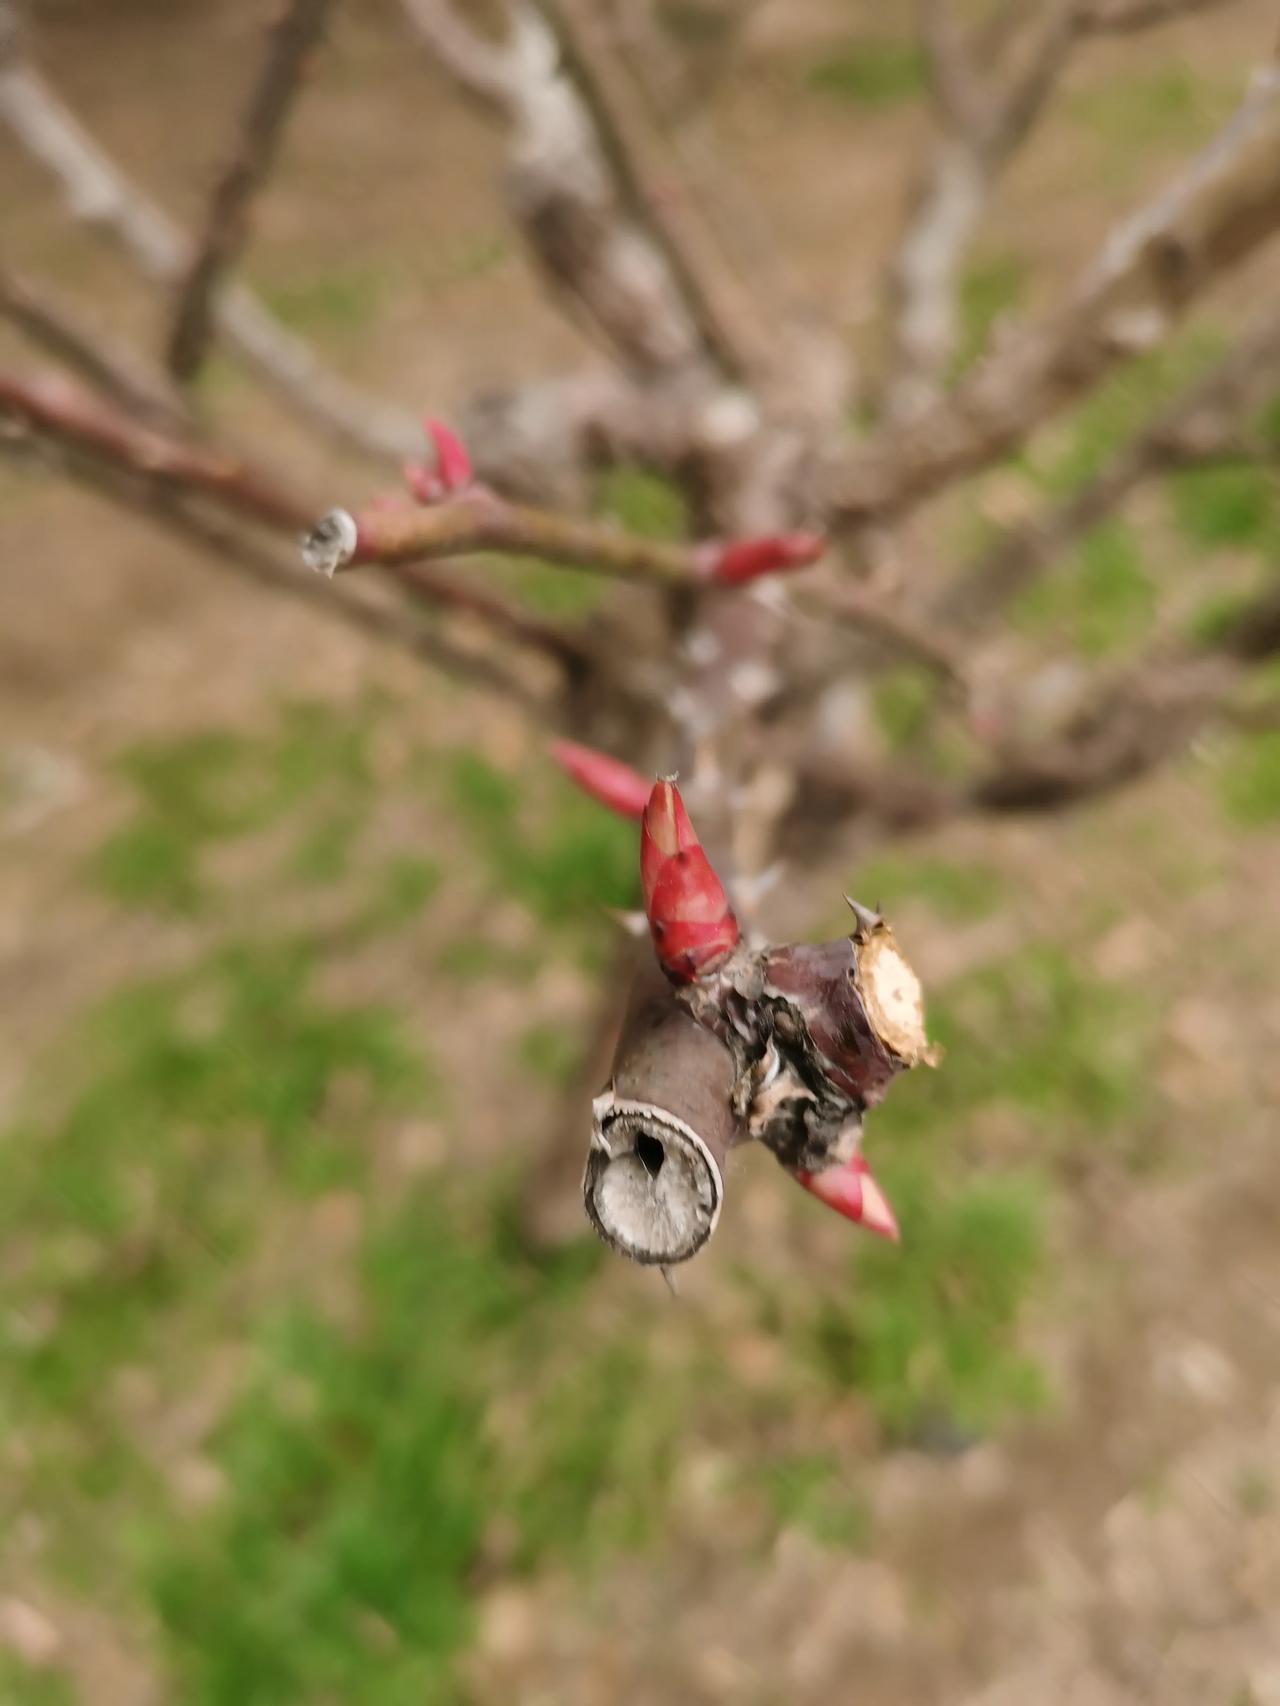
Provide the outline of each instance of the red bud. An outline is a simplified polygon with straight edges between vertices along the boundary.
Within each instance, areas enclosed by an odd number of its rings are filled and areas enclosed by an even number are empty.
[[[446,495],[446,490],[439,476],[424,465],[406,463],[403,469],[403,478],[411,494],[418,503],[427,506],[437,503]]]
[[[689,982],[718,966],[739,940],[739,927],[723,888],[697,838],[677,788],[671,782],[655,782],[643,814],[641,840],[641,877],[645,908],[657,958],[665,974],[676,982]]]
[[[427,417],[423,424],[435,450],[437,470],[441,483],[447,492],[457,492],[472,483],[473,473],[470,457],[461,441],[453,431],[441,422]]]
[[[798,1171],[793,1175],[801,1186],[844,1217],[896,1243],[900,1235],[896,1218],[885,1194],[872,1175],[868,1165],[860,1154],[847,1162],[817,1173]]]
[[[652,786],[649,780],[622,762],[581,744],[566,740],[553,742],[550,750],[554,762],[589,796],[620,816],[637,819],[643,816]]]
[[[434,450],[435,468],[422,464],[406,464],[403,471],[405,483],[418,503],[428,507],[472,484],[473,472],[469,456],[460,439],[445,424],[427,417],[422,424]]]
[[[707,573],[710,580],[721,585],[740,585],[767,574],[802,568],[815,562],[824,552],[826,541],[822,535],[798,532],[729,542],[709,547],[707,555]]]

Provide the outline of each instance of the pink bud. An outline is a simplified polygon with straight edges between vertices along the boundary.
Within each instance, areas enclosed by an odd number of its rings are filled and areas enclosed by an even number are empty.
[[[641,879],[646,913],[659,965],[673,982],[689,982],[718,966],[739,941],[739,927],[723,888],[699,842],[675,784],[661,780],[654,784],[643,814],[641,840]]]
[[[440,421],[428,418],[424,422],[424,428],[435,450],[437,472],[444,490],[452,494],[472,484],[473,472],[470,458],[461,441],[454,432]]]
[[[403,478],[411,494],[418,503],[427,506],[437,503],[446,495],[446,490],[439,476],[423,465],[408,463],[403,467]]]
[[[796,569],[810,565],[822,555],[826,542],[822,535],[799,532],[727,542],[707,549],[706,574],[711,581],[724,585],[740,585],[767,574]]]
[[[639,820],[643,815],[653,785],[646,778],[622,762],[581,744],[566,740],[553,742],[550,750],[554,762],[589,796],[620,816]]]
[[[793,1175],[801,1186],[844,1217],[896,1243],[900,1236],[896,1218],[885,1194],[872,1175],[864,1158],[858,1154],[849,1161],[817,1173],[798,1171]]]

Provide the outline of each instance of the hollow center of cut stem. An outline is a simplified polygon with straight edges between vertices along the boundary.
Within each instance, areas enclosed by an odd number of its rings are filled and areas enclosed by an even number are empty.
[[[651,1180],[656,1179],[666,1159],[664,1147],[658,1139],[647,1133],[642,1132],[637,1135],[635,1143],[635,1153]]]

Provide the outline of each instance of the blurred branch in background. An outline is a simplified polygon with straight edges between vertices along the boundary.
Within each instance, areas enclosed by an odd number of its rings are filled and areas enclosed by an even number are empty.
[[[114,163],[83,128],[25,56],[16,6],[0,0],[0,115],[24,149],[60,183],[71,216],[114,240],[152,280],[166,286],[178,286],[191,265],[192,249],[182,231]],[[213,311],[230,349],[281,396],[300,416],[349,447],[381,461],[397,461],[412,452],[417,440],[412,417],[364,394],[328,369],[305,343],[281,325],[243,284],[233,283],[217,295]]]
[[[1080,273],[1063,306],[1040,326],[1019,331],[947,396],[907,422],[892,425],[849,455],[834,481],[833,506],[850,520],[896,511],[920,502],[959,477],[989,465],[1123,362],[1160,346],[1195,300],[1280,228],[1280,68],[1270,64],[1257,72],[1245,101],[1226,126],[1162,194],[1111,231],[1097,256]]]
[[[167,347],[168,368],[179,382],[190,383],[197,375],[211,336],[213,305],[222,278],[234,265],[247,239],[251,199],[270,171],[280,143],[282,131],[332,7],[332,0],[291,0],[280,11],[269,32],[266,50],[232,155],[219,178],[210,201],[207,217],[182,282]]]
[[[192,419],[179,392],[163,376],[118,343],[111,340],[101,327],[82,321],[68,304],[61,303],[45,280],[39,285],[11,271],[0,268],[0,314],[45,352],[72,369],[136,419],[174,433],[192,431]]]
[[[1118,508],[1143,482],[1173,470],[1208,463],[1273,459],[1276,449],[1250,433],[1249,420],[1280,386],[1280,318],[1268,315],[1201,379],[1186,388],[1097,473],[1048,512],[1003,535],[948,586],[940,604],[948,617],[971,627],[985,622],[1022,592],[1033,579],[1061,559],[1070,546]]]
[[[1191,12],[1227,4],[1233,0],[1156,0],[1149,4],[1090,5],[1087,0],[1050,0],[1040,7],[1006,7],[984,24],[967,27],[957,0],[920,0],[920,26],[938,135],[914,187],[906,229],[892,263],[889,288],[892,348],[885,406],[890,420],[909,421],[939,400],[957,344],[959,287],[962,268],[1001,176],[1039,122],[1079,42],[1106,34],[1138,32]]]
[[[1273,372],[1275,332],[1265,325],[1082,488],[932,589],[918,577],[892,591],[822,581],[760,600],[716,590],[811,561],[821,544],[805,523],[885,519],[993,460],[1116,365],[1161,343],[1192,299],[1269,237],[1280,217],[1280,84],[1274,69],[1260,73],[1242,111],[1160,197],[1116,228],[1057,313],[995,352],[969,380],[850,450],[833,450],[772,398],[758,322],[740,339],[713,305],[729,278],[701,226],[666,219],[657,180],[671,164],[629,78],[586,13],[557,7],[549,25],[528,5],[513,8],[502,44],[481,37],[443,0],[404,0],[408,18],[445,67],[510,127],[510,206],[540,264],[594,324],[622,366],[618,377],[542,388],[543,407],[586,407],[572,431],[544,435],[570,457],[643,451],[688,484],[698,544],[645,540],[498,497],[465,473],[415,509],[402,502],[334,513],[310,536],[309,558],[329,572],[354,560],[386,564],[414,596],[469,615],[568,672],[565,684],[606,678],[613,639],[558,630],[487,592],[422,567],[434,558],[493,551],[544,558],[685,593],[667,658],[650,664],[643,744],[658,739],[687,755],[715,744],[725,800],[743,789],[772,739],[757,719],[770,704],[785,705],[797,731],[843,671],[839,636],[848,630],[873,672],[877,653],[914,659],[945,683],[979,743],[972,780],[936,789],[922,776],[873,781],[859,762],[846,807],[874,818],[970,809],[1039,809],[1118,782],[1155,762],[1149,719],[1131,709],[1101,741],[1098,705],[1071,706],[1038,742],[987,763],[981,747],[1014,723],[1026,684],[1003,679],[999,719],[978,693],[967,650],[1024,584],[1159,468],[1227,446]],[[302,530],[316,515],[270,476],[219,451],[166,438],[146,423],[158,418],[151,386],[122,378],[119,361],[49,312],[33,316],[31,288],[8,287],[9,311],[138,418],[136,424],[45,385],[8,384],[6,406],[30,430],[61,439],[160,488],[186,489],[276,529]],[[937,97],[949,125],[994,166],[1025,137],[1072,41],[1105,26],[1078,4],[1049,5],[1027,28],[1002,35],[1010,81],[994,99],[946,6],[927,5],[922,20]],[[241,300],[213,282],[234,251],[245,199],[266,173],[273,137],[321,17],[309,8],[283,15],[269,40],[256,94],[220,189],[179,316],[193,339],[208,302]],[[129,194],[18,57],[10,37],[0,107],[73,184],[90,161],[90,196],[155,269],[172,274],[184,246],[163,220]],[[504,484],[503,430],[491,419],[493,442],[477,445],[479,468]],[[1145,665],[1127,689],[1107,689],[1106,706],[1135,705],[1151,688]],[[1180,698],[1192,664],[1162,672],[1159,697]],[[1215,690],[1189,694],[1200,720],[1225,696]],[[1164,721],[1170,746],[1193,720],[1190,712]]]

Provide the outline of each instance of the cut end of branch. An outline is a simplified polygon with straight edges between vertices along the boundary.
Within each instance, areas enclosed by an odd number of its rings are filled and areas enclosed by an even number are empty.
[[[643,1265],[673,1265],[688,1260],[702,1248],[716,1228],[723,1199],[723,1177],[710,1147],[690,1126],[666,1110],[653,1104],[621,1101],[609,1094],[596,1099],[593,1132],[583,1185],[586,1213],[600,1236],[612,1249]]]
[[[301,541],[301,553],[305,566],[329,579],[354,559],[358,542],[358,529],[354,518],[347,510],[335,509],[327,513]]]
[[[853,939],[855,946],[854,985],[876,1037],[891,1054],[909,1068],[922,1064],[936,1067],[942,1052],[928,1041],[925,1027],[923,993],[920,980],[899,947],[889,925],[876,914],[849,899],[857,921]]]

